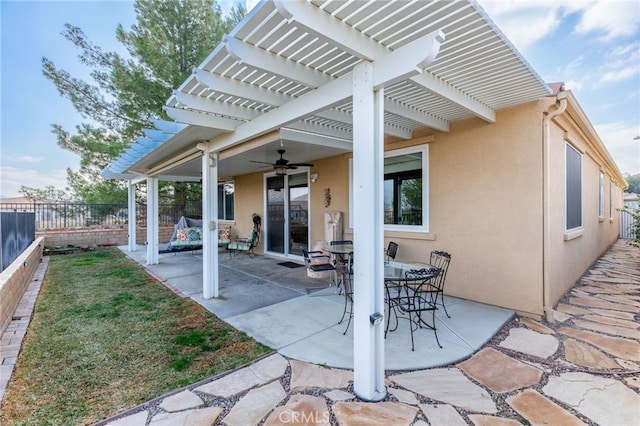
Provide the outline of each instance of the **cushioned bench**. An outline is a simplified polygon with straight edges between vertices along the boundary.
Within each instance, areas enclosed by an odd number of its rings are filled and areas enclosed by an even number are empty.
[[[202,248],[203,242],[203,232],[202,227],[198,226],[188,227],[176,230],[176,239],[170,242],[171,249],[198,249]],[[218,247],[227,247],[232,242],[231,235],[231,226],[221,226],[219,229]]]

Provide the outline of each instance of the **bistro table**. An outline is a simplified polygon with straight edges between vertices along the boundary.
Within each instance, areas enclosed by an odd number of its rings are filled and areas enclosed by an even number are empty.
[[[345,284],[344,283],[345,278],[343,274],[348,273],[348,263],[349,257],[353,252],[353,243],[341,243],[337,244],[327,244],[322,247],[322,250],[330,253],[334,256],[336,267],[341,273],[341,284]]]
[[[340,243],[338,244],[327,244],[323,246],[322,250],[329,252],[333,254],[343,256],[353,252],[353,243]]]
[[[435,325],[435,313],[436,307],[430,280],[438,275],[442,270],[429,264],[416,262],[403,262],[391,261],[384,264],[385,300],[388,306],[388,314],[385,335],[389,330],[391,316],[392,312],[396,321],[395,327],[391,331],[397,330],[398,324],[398,318],[408,319],[411,332],[412,350],[414,350],[414,343],[413,332],[419,327],[425,327],[433,330],[439,347],[443,348],[439,342]],[[427,311],[432,311],[432,323],[430,324],[425,321],[422,314]],[[398,311],[402,314],[408,314],[399,316]]]

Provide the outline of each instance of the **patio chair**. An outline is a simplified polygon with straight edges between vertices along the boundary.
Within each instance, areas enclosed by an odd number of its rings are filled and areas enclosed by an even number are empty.
[[[344,321],[345,317],[348,317],[347,325],[342,335],[346,335],[350,325],[351,320],[353,316],[353,252],[348,255],[344,265],[342,282],[343,284],[344,306],[342,317],[338,323],[339,325]]]
[[[398,244],[392,241],[390,241],[386,250],[385,251],[385,258],[386,262],[390,262],[390,259],[395,259],[399,248]]]
[[[420,328],[427,328],[433,330],[438,346],[442,348],[438,338],[435,319],[437,291],[434,291],[432,281],[436,280],[442,271],[435,268],[411,269],[405,273],[404,294],[398,299],[398,308],[403,312],[408,314],[409,323],[411,335],[412,351],[415,351],[414,340],[414,331]],[[426,315],[431,312],[431,323],[427,322]]]
[[[231,258],[239,252],[243,252],[249,255],[250,258],[254,258],[255,254],[253,250],[256,245],[258,241],[257,236],[257,231],[254,227],[250,232],[247,238],[240,238],[236,240],[231,242],[227,245],[227,249]]]
[[[447,311],[444,301],[444,286],[451,258],[450,254],[444,251],[431,251],[429,264],[441,270],[440,274],[432,280],[431,285],[432,290],[435,294],[434,303],[443,307],[445,313],[448,318],[451,318]],[[438,303],[438,295],[440,299]]]
[[[309,272],[330,272],[329,277],[330,277],[329,288],[333,282],[337,282],[337,271],[335,266],[330,261],[330,256],[325,254],[321,251],[309,251],[303,248],[302,250],[305,264]]]

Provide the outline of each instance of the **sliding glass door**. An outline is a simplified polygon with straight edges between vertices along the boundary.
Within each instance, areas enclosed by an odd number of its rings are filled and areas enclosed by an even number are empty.
[[[309,223],[308,219],[309,201],[308,172],[304,171],[283,175],[269,175],[265,177],[266,199],[266,221],[265,225],[266,241],[266,251],[275,254],[298,257],[302,255],[302,248],[307,248],[309,239]]]

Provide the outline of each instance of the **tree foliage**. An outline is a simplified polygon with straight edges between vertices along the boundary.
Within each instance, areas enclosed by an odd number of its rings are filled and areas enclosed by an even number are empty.
[[[629,186],[626,190],[626,192],[640,194],[640,174],[635,174],[637,175],[633,175],[625,176],[625,177]]]
[[[23,186],[21,188],[21,193],[30,201],[58,202],[70,201],[70,197],[67,191],[54,188],[53,186],[48,186],[42,189],[31,188]]]
[[[79,27],[67,23],[62,35],[79,50],[78,57],[81,63],[90,69],[91,82],[84,81],[59,68],[48,58],[42,57],[42,73],[54,83],[60,95],[68,99],[74,107],[87,121],[77,126],[74,136],[57,124],[52,125],[57,138],[58,145],[81,156],[81,169],[76,172],[68,170],[68,180],[76,198],[86,202],[116,202],[127,197],[124,182],[102,180],[99,173],[124,150],[135,137],[142,135],[142,129],[152,127],[152,120],[156,118],[167,119],[161,108],[172,92],[222,39],[242,18],[245,12],[241,5],[236,6],[225,16],[215,0],[136,0],[134,7],[137,21],[128,32],[120,24],[116,30],[116,38],[126,49],[128,57],[112,52],[106,52],[91,42]],[[175,184],[164,186],[164,195],[181,201],[201,192],[198,184]],[[27,192],[34,189],[24,188]]]

